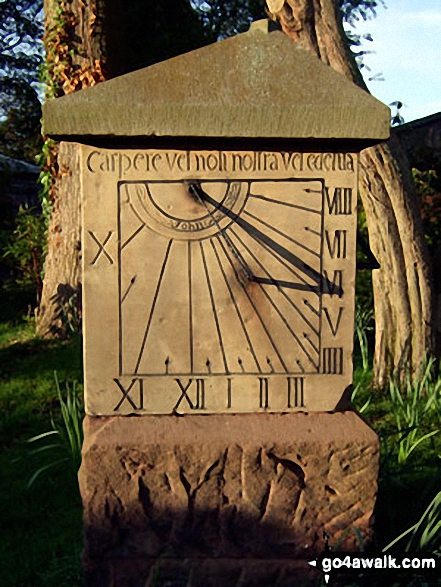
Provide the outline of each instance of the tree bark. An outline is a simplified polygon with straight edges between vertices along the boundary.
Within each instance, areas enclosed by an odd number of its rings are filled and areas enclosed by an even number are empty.
[[[77,144],[61,142],[59,147],[58,156],[59,172],[55,188],[57,193],[53,206],[48,237],[48,251],[42,300],[40,304],[38,326],[38,330],[41,335],[49,337],[64,337],[69,330],[77,329],[81,322],[81,246],[79,148]]]
[[[384,386],[394,371],[402,371],[408,366],[413,372],[418,369],[426,353],[434,351],[434,304],[429,257],[424,238],[418,201],[415,191],[407,158],[397,139],[393,138],[387,142],[362,151],[360,161],[360,195],[366,214],[371,248],[381,267],[372,272],[375,309],[375,325],[374,384]],[[314,53],[323,61],[367,91],[361,75],[345,40],[341,17],[336,0],[279,0],[267,0],[268,8],[273,17],[279,21],[284,32],[295,42]]]
[[[64,337],[69,330],[79,327],[81,314],[80,191],[77,147],[73,144],[69,145],[61,143],[57,157],[56,150],[50,152],[52,159],[49,165],[52,170],[59,168],[51,190],[52,211],[48,229],[48,253],[46,259],[42,297],[37,315],[37,334],[46,337]],[[44,0],[45,17],[47,65],[53,96],[60,96],[91,86],[105,79],[105,40],[103,30],[103,0],[83,2],[79,0]]]

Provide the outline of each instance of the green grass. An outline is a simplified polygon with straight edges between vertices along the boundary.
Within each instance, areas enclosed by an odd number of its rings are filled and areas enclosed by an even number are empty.
[[[26,322],[19,324],[0,324],[0,446],[13,442],[18,432],[21,437],[33,434],[35,428],[42,420],[47,422],[47,415],[59,405],[54,378],[55,369],[61,381],[68,379],[82,381],[81,342],[79,338],[68,341],[47,341],[35,337],[33,323]]]
[[[59,402],[54,376],[55,369],[60,380],[82,380],[81,344],[79,339],[61,342],[40,340],[35,336],[33,321],[29,320],[11,320],[0,324],[0,469],[0,501],[2,505],[1,565],[1,584],[7,587],[76,587],[80,585],[80,555],[82,547],[81,504],[77,479],[72,468],[64,464],[39,477],[29,490],[27,484],[33,473],[48,462],[48,450],[31,455],[32,446],[27,441],[30,437],[51,430],[51,418],[60,422]],[[51,454],[49,458],[58,458]]]

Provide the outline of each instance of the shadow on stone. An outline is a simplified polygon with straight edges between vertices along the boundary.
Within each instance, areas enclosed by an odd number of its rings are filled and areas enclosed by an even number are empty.
[[[88,548],[83,557],[85,587],[220,587],[291,587],[314,586],[319,584],[320,573],[307,564],[307,560],[300,556],[295,545],[283,541],[283,529],[270,522],[263,522],[240,513],[233,507],[222,514],[219,510],[198,509],[190,514],[189,510],[159,512],[149,506],[149,513],[130,524],[121,523],[124,512],[111,511],[111,506],[107,504],[108,515],[107,523],[90,525],[85,529]]]
[[[375,499],[378,458],[378,439],[353,411],[344,413],[219,415],[183,417],[86,417],[80,484],[84,507],[85,550],[84,557],[86,587],[123,587],[190,586],[291,587],[318,575],[306,564],[324,550],[326,532],[331,547],[340,540],[339,551],[355,551],[360,549],[359,538],[368,546],[372,532],[372,513]],[[161,583],[155,573],[161,573]]]

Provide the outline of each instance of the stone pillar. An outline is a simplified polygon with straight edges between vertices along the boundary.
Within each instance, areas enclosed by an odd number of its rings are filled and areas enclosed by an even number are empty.
[[[354,411],[344,411],[342,399],[351,390],[355,293],[358,159],[360,150],[389,136],[389,109],[262,22],[249,32],[45,104],[45,133],[81,142],[83,300],[86,422],[80,482],[84,506],[86,587],[267,587],[293,587],[318,574],[306,563],[324,549],[326,539],[346,550],[359,549],[359,536],[367,544],[371,537],[378,468],[378,438]]]
[[[154,587],[167,584],[197,587],[247,587],[264,585],[292,587],[309,578],[316,585],[318,574],[306,564],[323,551],[327,534],[331,546],[345,533],[339,550],[359,550],[359,535],[366,544],[370,541],[377,484],[379,445],[377,435],[353,412],[322,413],[171,416],[132,417],[87,417],[80,482],[84,505],[85,548],[84,565],[87,587]]]

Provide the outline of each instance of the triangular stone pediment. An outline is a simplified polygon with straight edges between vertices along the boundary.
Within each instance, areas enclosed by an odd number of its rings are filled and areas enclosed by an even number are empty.
[[[133,137],[158,136],[295,138],[378,140],[388,138],[390,123],[389,108],[323,63],[308,51],[300,48],[281,31],[268,32],[268,26],[259,25],[247,32],[174,58],[57,99],[49,100],[43,107],[44,133],[50,136],[98,136],[102,137],[119,136]]]

